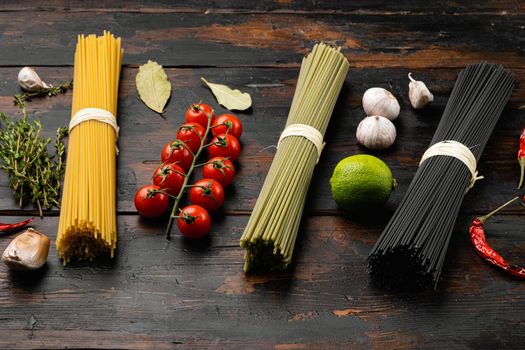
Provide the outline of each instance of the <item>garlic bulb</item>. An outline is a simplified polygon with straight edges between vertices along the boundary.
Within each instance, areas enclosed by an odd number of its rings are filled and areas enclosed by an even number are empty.
[[[369,116],[361,121],[357,128],[356,135],[358,142],[369,149],[376,149],[376,150],[388,148],[394,143],[396,136],[396,129],[393,123],[387,118],[380,116]]]
[[[50,241],[47,236],[31,228],[30,228],[19,235],[12,240],[3,253],[2,258],[3,262],[10,268],[17,270],[35,270],[41,268],[46,263],[50,245]]]
[[[409,72],[408,76],[410,80],[409,87],[409,97],[411,104],[414,109],[420,109],[426,106],[428,103],[433,101],[433,95],[422,81],[417,81],[412,78]]]
[[[42,81],[38,75],[35,70],[30,67],[24,67],[19,71],[18,76],[18,82],[22,89],[31,92],[35,92],[41,89],[47,89],[53,86]]]
[[[394,120],[398,117],[400,110],[400,106],[397,100],[394,95],[387,90],[382,88],[375,87],[367,90],[364,94],[362,100],[364,110],[367,116],[382,116],[390,120]]]

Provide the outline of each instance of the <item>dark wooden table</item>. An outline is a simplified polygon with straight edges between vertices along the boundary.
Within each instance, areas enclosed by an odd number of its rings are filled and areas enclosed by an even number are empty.
[[[469,221],[515,195],[518,172],[516,157],[518,135],[525,122],[525,5],[519,1],[482,1],[468,6],[454,1],[281,1],[195,0],[189,5],[182,1],[57,1],[7,1],[0,4],[0,110],[13,115],[19,112],[12,104],[12,96],[19,91],[16,81],[17,71],[24,65],[34,66],[46,81],[57,83],[71,79],[73,52],[77,33],[111,31],[122,37],[125,52],[119,103],[120,153],[118,160],[118,211],[119,241],[117,257],[63,267],[52,244],[48,265],[41,272],[26,276],[10,272],[0,264],[0,348],[92,348],[169,349],[173,348],[380,349],[525,348],[525,284],[486,265],[471,248],[467,233]],[[456,224],[441,282],[435,292],[388,293],[371,286],[366,270],[366,257],[407,188],[441,116],[458,71],[466,65],[483,60],[500,63],[513,70],[519,83],[478,165],[484,177],[467,196]],[[284,125],[295,87],[300,60],[318,40],[340,46],[352,65],[326,137],[327,144],[311,185],[308,204],[292,266],[286,272],[247,276],[242,272],[243,252],[237,244],[273,158],[273,151],[264,147],[275,143]],[[217,215],[209,241],[201,245],[190,244],[177,235],[169,242],[160,233],[166,222],[142,220],[133,208],[133,194],[139,185],[148,182],[163,144],[172,138],[188,103],[202,99],[217,105],[208,90],[198,81],[200,76],[245,90],[253,96],[253,111],[238,114],[244,123],[243,148],[236,182],[228,191],[222,215]],[[397,141],[392,148],[376,154],[390,166],[399,184],[386,209],[370,219],[350,218],[338,210],[330,195],[328,180],[336,163],[347,155],[368,152],[356,144],[355,130],[363,115],[360,101],[363,92],[374,85],[389,88],[401,102]],[[138,66],[151,58],[164,65],[174,88],[165,120],[149,110],[137,98],[134,81]],[[525,257],[525,208],[511,206],[488,225],[490,242],[516,262]],[[52,98],[36,99],[29,105],[32,115],[41,118],[47,135],[69,120],[71,93]],[[12,198],[6,175],[0,174],[0,221],[11,222],[36,214],[31,206],[20,209]],[[436,99],[428,108],[417,112],[410,108],[407,95],[408,72],[427,83]],[[59,211],[51,210],[35,227],[55,239]],[[2,251],[11,237],[0,238]]]

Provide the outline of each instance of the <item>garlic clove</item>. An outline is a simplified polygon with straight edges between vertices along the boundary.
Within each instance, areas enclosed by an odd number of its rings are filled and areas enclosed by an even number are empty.
[[[12,240],[3,253],[2,258],[3,262],[10,268],[16,270],[35,270],[41,268],[46,263],[50,245],[50,241],[47,236],[31,228],[30,228],[19,235]]]
[[[428,103],[433,101],[433,95],[422,81],[417,81],[411,77],[411,73],[409,73],[408,76],[410,80],[409,87],[409,97],[411,104],[414,109],[420,109],[426,106]]]
[[[41,80],[41,79],[34,69],[30,67],[24,67],[19,71],[18,76],[18,82],[21,88],[26,91],[31,92],[35,92],[41,89],[47,89],[52,87],[52,85],[48,84]]]
[[[393,123],[387,118],[380,116],[370,116],[363,119],[357,127],[356,136],[359,143],[368,148],[377,150],[389,148],[394,142],[396,138],[396,129]]]
[[[362,100],[363,108],[367,116],[382,116],[390,120],[394,120],[398,117],[400,110],[400,106],[397,100],[393,94],[387,90],[382,88],[375,87],[367,90],[364,94]]]

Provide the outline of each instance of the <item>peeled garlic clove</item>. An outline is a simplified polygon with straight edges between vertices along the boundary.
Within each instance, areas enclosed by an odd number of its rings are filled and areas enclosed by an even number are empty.
[[[375,87],[367,90],[364,94],[362,100],[364,110],[367,116],[382,116],[390,120],[394,120],[398,117],[400,110],[400,106],[397,100],[394,95],[387,90],[382,88]]]
[[[417,81],[412,78],[409,72],[408,76],[410,80],[409,87],[409,97],[411,104],[414,109],[420,109],[426,106],[428,103],[433,101],[433,95],[422,81]]]
[[[19,235],[12,240],[3,253],[2,258],[3,262],[10,268],[16,270],[35,270],[41,268],[46,263],[50,245],[50,241],[47,236],[31,228],[30,228]]]
[[[387,118],[380,116],[370,116],[362,120],[358,126],[356,133],[356,136],[359,143],[370,149],[376,149],[376,150],[388,148],[394,143],[396,136],[396,129],[393,123]]]
[[[19,71],[18,76],[18,82],[21,88],[29,92],[35,92],[41,89],[47,89],[53,86],[42,81],[38,75],[35,70],[30,67],[24,67]]]

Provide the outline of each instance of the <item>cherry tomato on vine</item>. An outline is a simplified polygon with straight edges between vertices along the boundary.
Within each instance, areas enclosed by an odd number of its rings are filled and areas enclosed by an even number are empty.
[[[239,155],[241,151],[241,147],[239,141],[234,136],[221,134],[214,137],[212,140],[211,144],[208,148],[208,150],[210,157],[216,157],[220,156],[229,158],[232,162],[238,159]]]
[[[176,140],[166,144],[163,149],[161,153],[161,161],[164,163],[174,163],[178,165],[186,171],[188,171],[192,164],[193,160],[193,156],[186,146],[183,141]]]
[[[201,141],[205,134],[205,128],[199,124],[194,122],[186,122],[180,126],[176,136],[177,139],[183,141],[190,149],[194,154],[198,151],[201,145]]]
[[[167,163],[162,165],[156,169],[153,175],[153,184],[160,187],[164,191],[173,196],[177,196],[181,189],[185,179],[185,173],[184,169],[176,164],[169,164]]]
[[[202,207],[209,212],[213,212],[219,208],[223,205],[225,196],[223,188],[218,181],[211,179],[203,179],[194,183],[189,192],[189,197],[191,203]]]
[[[154,192],[160,190],[160,187],[155,185],[145,185],[138,190],[135,195],[134,199],[134,203],[137,210],[140,214],[146,217],[152,217],[150,218],[158,217],[165,213],[168,208],[169,202],[169,197],[162,193]]]
[[[215,117],[214,111],[213,111],[212,107],[204,103],[199,102],[191,105],[186,111],[185,117],[187,122],[193,122],[197,123],[206,128],[208,124],[208,116],[212,115],[211,116],[211,122],[213,122]]]
[[[190,239],[197,239],[201,238],[205,236],[209,233],[211,226],[211,219],[207,211],[203,208],[197,205],[190,205],[183,208],[179,214],[179,217],[177,221],[177,225],[182,235]]]
[[[233,181],[235,174],[235,169],[233,163],[229,159],[222,157],[213,157],[203,166],[202,171],[204,177],[209,179],[213,179],[220,183],[224,187],[229,186]]]
[[[228,130],[228,134],[233,136],[239,139],[242,133],[243,128],[241,122],[238,118],[231,114],[222,114],[216,118],[212,124],[213,128],[211,130],[214,136],[225,134]]]

